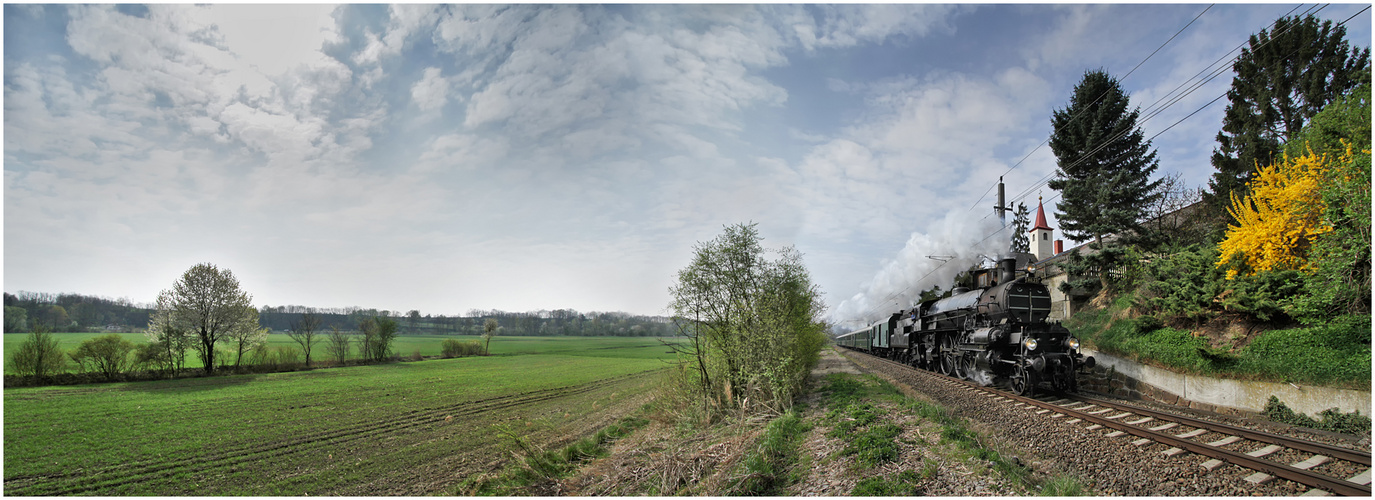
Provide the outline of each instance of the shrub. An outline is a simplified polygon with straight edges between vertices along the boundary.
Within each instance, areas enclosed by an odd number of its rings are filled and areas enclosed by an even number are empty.
[[[1319,192],[1324,180],[1324,172],[1335,160],[1326,155],[1309,151],[1306,155],[1295,157],[1287,155],[1272,165],[1260,167],[1248,182],[1250,194],[1242,199],[1233,194],[1229,212],[1238,223],[1228,228],[1226,237],[1219,245],[1218,266],[1227,266],[1227,279],[1260,271],[1312,269],[1308,251],[1315,237],[1332,230],[1324,216],[1325,206]]]
[[[1350,434],[1358,434],[1370,431],[1371,423],[1369,416],[1362,416],[1359,411],[1344,414],[1335,408],[1330,408],[1319,413],[1320,421],[1301,413],[1296,413],[1272,394],[1269,399],[1263,413],[1270,420],[1297,426]]]
[[[33,376],[40,379],[66,371],[67,357],[60,347],[59,341],[40,324],[36,324],[34,329],[21,344],[10,359],[10,363],[16,373],[22,376]]]
[[[301,362],[301,352],[296,348],[289,346],[274,346],[272,350],[278,366],[283,369],[295,369]]]
[[[266,343],[255,345],[249,352],[249,364],[256,366],[271,367],[275,368],[277,362],[271,350]]]
[[[1238,353],[1241,360],[1237,369],[1267,378],[1317,384],[1337,383],[1368,387],[1371,376],[1371,348],[1370,343],[1371,315],[1342,315],[1321,326],[1266,331]]]
[[[474,356],[482,354],[483,350],[481,343],[477,341],[461,341],[457,339],[445,339],[441,345],[441,355],[445,358],[449,358],[465,356]]]
[[[711,241],[697,244],[690,264],[677,272],[677,278],[670,291],[674,323],[688,340],[673,348],[703,376],[696,378],[697,390],[706,408],[738,409],[741,416],[751,412],[782,413],[791,407],[795,397],[800,393],[826,339],[822,297],[802,261],[801,253],[790,247],[766,252],[754,223],[728,226],[724,234]],[[767,258],[768,252],[779,255],[775,261]]]
[[[1288,317],[1285,306],[1288,301],[1301,290],[1303,281],[1300,272],[1292,270],[1260,272],[1231,280],[1232,287],[1218,297],[1223,308],[1232,311],[1245,313],[1264,321],[1275,321]]]
[[[1214,300],[1223,290],[1223,272],[1213,265],[1217,258],[1217,250],[1214,246],[1192,245],[1172,253],[1154,258],[1141,265],[1141,277],[1133,305],[1148,313],[1163,315],[1167,318],[1178,318],[1190,320],[1197,324],[1207,320],[1214,314]]]
[[[110,334],[83,341],[69,356],[81,367],[82,371],[101,374],[106,380],[113,380],[124,372],[129,366],[129,355],[135,348],[133,343],[123,339],[119,334]]]
[[[149,372],[166,368],[172,365],[170,361],[168,350],[161,342],[152,342],[135,345],[133,353],[133,367],[136,369]]]

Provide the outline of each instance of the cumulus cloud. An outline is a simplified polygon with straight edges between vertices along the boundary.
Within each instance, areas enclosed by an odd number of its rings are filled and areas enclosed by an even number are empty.
[[[425,69],[423,78],[414,85],[411,90],[411,99],[421,111],[432,111],[443,107],[447,101],[448,84],[442,74],[442,69],[435,67]]]

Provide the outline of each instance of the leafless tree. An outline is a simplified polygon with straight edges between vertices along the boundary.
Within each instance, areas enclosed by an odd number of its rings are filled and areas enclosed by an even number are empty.
[[[350,351],[350,340],[347,334],[339,330],[338,326],[331,326],[328,341],[326,348],[329,353],[335,360],[337,364],[342,366],[345,362]]]
[[[291,329],[286,333],[290,338],[300,345],[304,354],[306,367],[310,367],[312,358],[311,354],[313,345],[316,341],[316,331],[319,327],[321,322],[321,318],[312,311],[309,310],[304,313],[299,321],[293,323]]]

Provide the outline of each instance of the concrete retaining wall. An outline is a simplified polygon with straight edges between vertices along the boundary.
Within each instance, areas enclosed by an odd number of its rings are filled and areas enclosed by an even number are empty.
[[[1084,353],[1095,357],[1097,364],[1092,375],[1080,382],[1083,388],[1125,397],[1151,400],[1229,414],[1256,413],[1263,411],[1272,394],[1294,411],[1316,417],[1319,412],[1334,407],[1345,413],[1359,411],[1364,415],[1371,415],[1371,392],[1280,383],[1245,381],[1181,374],[1086,349]]]

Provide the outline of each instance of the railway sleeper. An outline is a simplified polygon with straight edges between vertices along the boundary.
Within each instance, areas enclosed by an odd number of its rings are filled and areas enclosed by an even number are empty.
[[[1291,464],[1292,467],[1303,470],[1309,470],[1317,466],[1330,461],[1329,457],[1322,455],[1314,455],[1314,456],[1302,461]],[[1263,484],[1272,480],[1274,476],[1261,472],[1257,472],[1245,478],[1246,481],[1255,484]]]

